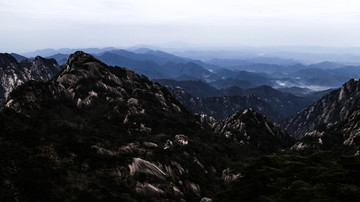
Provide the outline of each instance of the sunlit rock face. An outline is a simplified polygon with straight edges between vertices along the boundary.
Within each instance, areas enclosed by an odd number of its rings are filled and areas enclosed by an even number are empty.
[[[6,99],[10,92],[18,86],[30,80],[41,81],[47,81],[57,74],[61,69],[56,60],[52,59],[46,59],[38,56],[32,61],[25,59],[19,63],[14,57],[9,54],[0,54],[0,105],[4,103]]]
[[[310,132],[307,132],[304,137],[295,144],[291,149],[292,150],[297,152],[306,153],[311,153],[328,150],[335,151],[338,153],[345,154],[358,155],[360,152],[360,112],[359,107],[350,113],[345,119],[341,121],[336,124],[325,124]]]
[[[311,131],[315,129],[319,126],[323,124],[327,125],[330,124],[335,124],[346,119],[350,114],[352,110],[360,106],[360,82],[353,79],[346,83],[338,90],[336,90],[320,99],[320,100],[307,108],[297,113],[292,117],[284,121],[281,125],[283,129],[284,129],[298,139],[304,137],[306,133]]]
[[[279,128],[276,124],[271,123],[265,116],[256,112],[252,109],[246,109],[228,117],[222,121],[217,122],[212,124],[212,128],[216,134],[224,135],[227,138],[248,146],[256,148],[257,151],[267,154],[278,151],[280,149],[284,148],[289,147],[295,142],[294,139],[285,132]]]

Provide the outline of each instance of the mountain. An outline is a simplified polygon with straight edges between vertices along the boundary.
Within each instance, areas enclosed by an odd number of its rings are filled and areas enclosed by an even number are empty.
[[[256,85],[247,80],[242,80],[230,78],[226,78],[228,79],[224,79],[213,81],[215,82],[210,82],[209,85],[210,85],[217,88],[218,89],[225,89],[231,87],[236,86],[240,88],[251,88],[256,87]]]
[[[242,144],[254,146],[254,149],[263,153],[272,153],[277,151],[282,148],[285,148],[294,143],[296,139],[294,139],[283,131],[277,126],[271,122],[263,115],[258,113],[252,109],[245,109],[228,117],[222,121],[216,123],[212,125],[212,127],[216,134],[223,135],[230,139],[233,139],[234,141],[238,141]]]
[[[208,97],[221,96],[222,94],[220,91],[204,82],[200,80],[195,80],[179,81],[168,79],[157,79],[153,81],[160,83],[161,85],[168,86],[180,87],[184,89],[184,90],[192,95],[192,96],[197,97],[205,98]]]
[[[46,59],[39,56],[35,57],[33,61],[27,59],[23,60],[19,63],[16,58],[9,54],[5,53],[6,54],[0,54],[0,105],[4,102],[9,93],[18,86],[24,83],[29,80],[46,81],[51,78],[61,70],[61,68],[58,64],[54,59]]]
[[[237,59],[213,59],[206,62],[223,68],[224,68],[235,71],[243,70],[247,71],[256,72],[265,72],[270,73],[279,72],[288,73],[305,68],[306,68],[306,66],[299,64],[297,61],[278,58],[255,57],[257,58]]]
[[[180,75],[185,75],[197,78],[197,79],[201,79],[211,81],[217,79],[219,79],[219,76],[214,73],[195,63],[191,62],[183,63],[179,63],[169,62],[163,65],[163,70],[162,70],[167,76],[171,78],[175,78],[179,76]]]
[[[182,88],[193,96],[203,98],[213,97],[230,96],[245,96],[253,94],[259,97],[266,102],[278,113],[280,113],[283,118],[286,118],[303,109],[311,104],[311,101],[301,97],[298,97],[289,93],[281,92],[269,86],[259,86],[254,88],[246,89],[242,89],[235,86],[225,89],[219,90],[202,81],[186,81],[164,80],[153,80],[163,85],[170,86],[178,86]],[[237,104],[236,102],[231,104],[232,106]],[[199,111],[193,108],[192,108],[194,111]],[[218,109],[210,109],[215,111]],[[236,101],[233,99],[229,99],[231,100]]]
[[[140,200],[181,199],[201,199],[201,195],[208,195],[209,191],[217,189],[215,184],[222,179],[215,173],[223,169],[218,162],[224,162],[223,158],[207,144],[208,133],[200,127],[192,116],[164,87],[149,81],[146,77],[137,75],[132,71],[123,68],[108,66],[93,57],[82,52],[77,52],[68,58],[67,67],[57,76],[45,83],[39,82],[29,82],[21,86],[11,93],[5,107],[1,111],[2,124],[9,124],[9,127],[1,127],[1,135],[10,147],[1,146],[2,152],[6,152],[9,158],[2,158],[2,174],[8,177],[12,187],[2,184],[2,191],[7,190],[10,198],[17,194],[22,200],[32,201],[40,196],[43,201],[66,200],[124,200],[135,199]],[[9,173],[16,167],[15,176]],[[24,152],[20,156],[15,150]],[[9,115],[15,118],[11,120],[7,119]],[[16,130],[16,124],[23,126]],[[215,155],[216,162],[213,155],[210,159],[209,153]],[[202,138],[201,142],[195,138]]]
[[[323,62],[315,64],[312,64],[308,66],[308,68],[312,68],[325,69],[335,69],[339,68],[344,67],[344,65],[337,63],[326,61]]]
[[[10,53],[10,55],[14,57],[14,59],[15,57],[18,63],[19,61],[19,63],[27,58],[23,56],[15,53]]]
[[[57,50],[49,48],[47,49],[36,50],[36,51],[25,53],[21,54],[27,57],[33,57],[38,56],[47,57],[58,54],[69,54],[75,51],[82,50],[80,51],[85,51],[92,54],[98,54],[113,50],[116,50],[116,48],[112,47],[108,47],[104,48],[84,48],[86,49],[81,48],[75,49],[65,48],[57,49]]]
[[[114,65],[121,66],[133,69],[136,73],[140,74],[144,74],[150,78],[162,78],[166,77],[162,74],[162,69],[160,65],[152,61],[147,60],[145,61],[141,61],[133,60],[129,58],[119,55],[112,53],[107,52],[97,57],[104,62],[109,65]]]
[[[276,150],[279,142],[283,142],[291,137],[282,135],[277,127],[268,123],[262,115],[246,115],[246,120],[236,117],[230,118],[228,123],[235,123],[237,119],[245,122],[249,145],[225,136],[229,133],[219,134],[214,133],[209,122],[204,122],[204,117],[194,116],[164,87],[125,68],[109,66],[90,55],[80,52],[69,55],[65,69],[47,82],[29,81],[12,91],[6,103],[0,110],[0,151],[3,155],[0,161],[0,180],[1,200],[8,201],[15,198],[24,201],[127,201],[131,200],[148,201],[175,200],[199,201],[204,197],[211,197],[223,186],[231,162],[248,156],[245,151],[253,152],[254,156]],[[235,130],[237,124],[227,124],[227,130]],[[260,144],[261,151],[251,151]],[[254,142],[260,135],[259,142]],[[237,137],[245,135],[241,133]]]
[[[138,54],[127,51],[121,50],[117,50],[115,51],[107,52],[97,57],[104,62],[109,65],[114,65],[123,66],[132,69],[139,74],[143,74],[153,79],[166,78],[176,78],[180,76],[188,76],[193,77],[199,79],[211,79],[216,78],[216,75],[208,70],[195,63],[189,62],[181,63],[177,63],[170,61],[171,57],[169,58],[160,58],[155,56],[151,54],[148,55],[144,54]]]
[[[234,69],[233,67],[239,66],[243,66],[253,64],[253,63],[248,61],[237,59],[212,59],[205,62],[221,67],[229,69]]]
[[[264,100],[274,108],[277,112],[281,113],[284,117],[288,117],[308,106],[312,103],[308,100],[304,98],[295,96],[289,93],[284,93],[272,88],[269,86],[263,85],[265,86],[260,86],[255,88],[247,89],[244,90],[244,91],[246,95],[250,94],[254,94],[258,96]]]
[[[317,91],[309,93],[303,96],[301,97],[303,97],[314,102],[318,101],[320,99],[324,96],[329,94],[333,91],[337,89],[326,89],[328,90]]]
[[[310,93],[312,91],[308,88],[303,88],[294,86],[292,87],[279,88],[276,90],[282,91],[280,92],[290,93],[297,96],[301,97],[305,96],[305,95]]]
[[[137,52],[137,53],[121,49],[117,49],[119,50],[114,50],[108,51],[108,53],[112,53],[121,56],[134,60],[139,61],[152,61],[160,65],[163,65],[169,62],[180,63],[186,63],[190,61],[189,59],[182,58],[162,51],[146,49],[146,50],[141,52]]]
[[[69,55],[70,54],[63,54],[60,53],[46,57],[46,58],[50,59],[53,58],[59,63],[57,64],[65,64],[67,59]]]
[[[299,139],[303,137],[306,133],[312,131],[318,126],[325,124],[334,124],[345,119],[351,112],[351,111],[359,106],[360,100],[360,82],[353,79],[351,79],[340,88],[321,98],[320,100],[289,118],[282,123],[282,127],[295,137]]]
[[[323,86],[330,88],[331,87],[336,87],[340,86],[345,82],[357,75],[356,73],[355,75],[356,67],[353,72],[351,70],[347,68],[331,69],[309,68],[305,69],[303,69],[289,74],[289,76],[294,78],[304,85],[308,85]],[[347,71],[343,70],[347,69]]]
[[[226,78],[231,78],[235,79],[248,81],[257,85],[270,85],[274,84],[270,75],[263,73],[259,73],[244,71],[233,71],[226,69],[219,69],[214,72]]]
[[[257,112],[265,115],[273,121],[277,122],[283,119],[282,115],[276,111],[266,102],[260,98],[252,94],[245,96],[226,96],[210,97],[204,98],[194,97],[183,89],[179,87],[168,86],[169,91],[174,94],[177,99],[190,110],[194,113],[205,114],[214,118],[217,120],[222,120],[231,115],[239,111],[241,111],[247,108],[252,108]]]
[[[319,126],[314,130],[310,132],[305,133],[304,137],[291,147],[291,150],[307,154],[316,152],[321,151],[333,151],[340,154],[355,155],[360,155],[360,136],[359,132],[360,128],[359,122],[360,118],[360,109],[358,108],[350,113],[344,120],[339,122],[336,124],[324,124]]]

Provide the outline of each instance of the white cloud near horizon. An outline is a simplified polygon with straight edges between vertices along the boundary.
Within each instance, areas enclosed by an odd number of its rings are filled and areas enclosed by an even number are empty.
[[[14,50],[30,50],[42,48],[113,46],[129,46],[139,44],[150,44],[163,43],[169,41],[182,41],[202,45],[237,45],[260,46],[296,45],[341,46],[360,46],[360,41],[358,37],[360,33],[360,1],[354,0],[239,0],[225,0],[219,1],[209,0],[85,0],[72,1],[68,0],[13,0],[9,1],[1,0],[0,13],[0,45],[1,51]]]

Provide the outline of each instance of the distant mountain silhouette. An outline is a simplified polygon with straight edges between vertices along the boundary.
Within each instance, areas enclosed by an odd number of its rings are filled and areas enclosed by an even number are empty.
[[[247,80],[242,80],[230,78],[226,78],[228,79],[223,79],[212,82],[209,83],[209,85],[213,86],[219,89],[225,89],[234,86],[236,86],[240,88],[251,88],[256,87],[256,85]]]
[[[24,60],[26,59],[26,57],[15,53],[11,53],[10,55],[14,57],[14,59],[15,57],[18,63],[19,61],[19,63]]]
[[[170,86],[178,86],[182,88],[193,96],[198,97],[204,98],[218,96],[244,96],[253,94],[259,97],[269,104],[274,110],[281,114],[285,118],[290,116],[308,106],[312,103],[311,101],[301,97],[298,97],[292,94],[288,93],[281,92],[268,86],[261,86],[254,88],[246,89],[242,89],[235,86],[225,89],[220,90],[215,88],[204,82],[200,81],[186,81],[164,80],[155,80],[163,85]]]
[[[247,108],[252,108],[257,112],[265,115],[273,121],[278,122],[283,119],[282,115],[276,111],[266,102],[257,96],[252,94],[245,96],[224,96],[201,98],[192,96],[183,89],[179,87],[168,86],[169,91],[174,94],[176,98],[190,110],[195,113],[201,114],[205,114],[214,118],[217,120],[222,120],[231,115],[239,111],[241,111]]]

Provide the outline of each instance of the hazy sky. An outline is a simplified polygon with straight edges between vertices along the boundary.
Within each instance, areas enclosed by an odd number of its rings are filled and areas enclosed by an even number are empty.
[[[296,45],[335,46],[360,46],[360,0],[354,0],[195,0],[0,0],[0,52],[25,51],[47,48],[60,48],[67,47],[71,48],[104,47],[108,46],[119,47],[126,47],[139,44],[161,44],[173,41],[181,41],[197,45],[220,46],[273,46]]]

